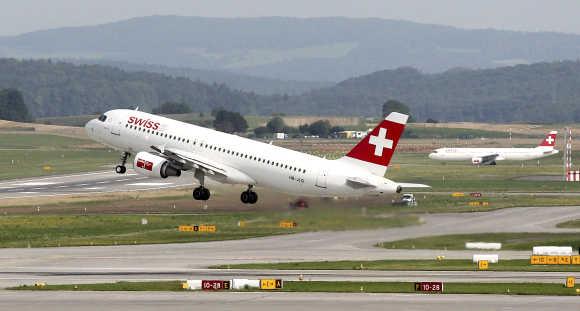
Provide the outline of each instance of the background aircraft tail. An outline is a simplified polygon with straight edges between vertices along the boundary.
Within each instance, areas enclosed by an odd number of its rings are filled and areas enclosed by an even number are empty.
[[[397,112],[392,112],[382,121],[345,156],[339,160],[345,161],[358,166],[362,166],[374,174],[380,176],[384,175],[393,155],[399,140],[403,132],[409,115],[402,114]]]
[[[540,142],[539,147],[549,147],[554,148],[556,143],[557,131],[552,131],[550,132],[549,132],[545,139]]]

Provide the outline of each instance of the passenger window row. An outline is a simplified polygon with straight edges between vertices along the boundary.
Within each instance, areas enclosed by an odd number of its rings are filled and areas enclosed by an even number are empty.
[[[297,167],[261,158],[255,156],[232,151],[227,149],[207,144],[208,143],[200,143],[200,147],[224,153],[229,155],[252,160],[261,163],[301,173],[306,173],[306,169],[297,168]],[[191,140],[164,133],[157,131],[143,128],[138,126],[126,124],[125,127],[131,129],[165,138],[166,138],[189,144]],[[193,143],[194,147],[197,143],[194,139]]]

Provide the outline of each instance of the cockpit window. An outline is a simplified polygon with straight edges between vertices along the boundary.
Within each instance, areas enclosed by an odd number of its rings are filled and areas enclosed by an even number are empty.
[[[104,122],[107,118],[108,117],[104,114],[103,114],[99,116],[98,120],[102,122]]]

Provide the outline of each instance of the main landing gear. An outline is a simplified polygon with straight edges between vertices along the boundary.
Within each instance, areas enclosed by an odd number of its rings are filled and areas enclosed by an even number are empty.
[[[210,190],[202,186],[199,187],[195,188],[193,191],[193,198],[196,200],[202,200],[207,201],[210,197]]]
[[[252,190],[253,186],[251,185],[249,185],[247,190],[241,193],[241,197],[240,198],[243,204],[254,204],[256,203],[258,199],[258,194],[253,191]]]
[[[120,159],[121,160],[121,164],[116,166],[115,168],[115,172],[118,174],[122,174],[126,173],[126,163],[130,155],[131,154],[127,152],[123,152]]]
[[[209,189],[205,188],[204,185],[204,181],[205,177],[204,173],[200,170],[199,169],[195,171],[194,176],[199,182],[200,186],[194,189],[193,192],[193,198],[196,200],[200,200],[207,201],[210,197],[210,193]]]

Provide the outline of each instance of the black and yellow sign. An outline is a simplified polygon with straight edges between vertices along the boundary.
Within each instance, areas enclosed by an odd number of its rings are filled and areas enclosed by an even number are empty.
[[[576,265],[580,265],[580,255],[573,255],[575,256],[571,256],[571,264]]]
[[[296,222],[287,220],[282,220],[284,221],[280,221],[279,226],[281,228],[294,228],[298,226],[298,224]]]
[[[569,288],[574,288],[575,286],[575,277],[567,277],[566,282],[566,287]]]
[[[217,227],[214,225],[182,225],[177,228],[181,232],[210,232],[212,233],[217,231]]]
[[[479,260],[478,263],[478,269],[481,270],[488,270],[489,266],[489,264],[488,260]]]
[[[283,281],[280,279],[261,279],[260,282],[260,289],[267,290],[283,289]]]

